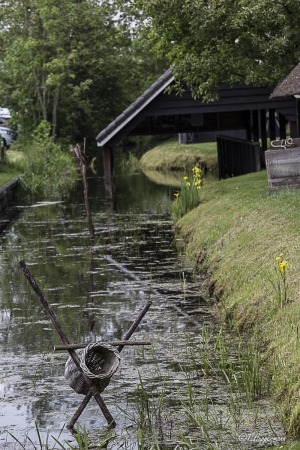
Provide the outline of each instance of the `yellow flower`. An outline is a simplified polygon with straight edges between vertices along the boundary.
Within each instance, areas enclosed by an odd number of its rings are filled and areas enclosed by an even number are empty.
[[[177,199],[179,197],[179,193],[174,193],[174,195]]]
[[[280,262],[281,261],[281,257],[277,257],[275,258],[276,262]]]
[[[288,265],[287,261],[282,261],[279,265],[280,270],[283,274],[287,269],[287,265]]]
[[[186,186],[188,187],[192,184],[190,182],[186,182]]]
[[[201,186],[197,186],[196,189],[199,190],[201,189]]]
[[[182,179],[187,180],[188,178],[188,176],[186,176]]]

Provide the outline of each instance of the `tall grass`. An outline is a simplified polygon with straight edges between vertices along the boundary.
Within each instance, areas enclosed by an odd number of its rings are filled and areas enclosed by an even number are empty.
[[[14,159],[10,162],[10,166],[15,169],[25,174],[21,181],[21,196],[28,200],[45,197],[54,196],[62,196],[68,192],[76,182],[77,174],[77,168],[73,157],[69,151],[70,150],[55,142],[53,137],[49,136],[49,126],[48,122],[43,121],[29,139],[21,136],[18,141],[14,144],[13,148],[22,150],[23,154],[23,158]]]
[[[251,335],[256,327],[259,331],[259,340],[265,363],[275,370],[279,360],[285,362],[283,370],[277,370],[271,381],[274,398],[284,415],[286,427],[294,437],[300,435],[299,367],[300,351],[297,328],[299,324],[300,311],[299,294],[299,273],[300,269],[299,246],[299,213],[300,191],[296,189],[283,189],[269,196],[266,171],[229,179],[205,186],[201,192],[202,204],[182,218],[176,225],[178,235],[187,245],[187,252],[199,265],[202,270],[207,270],[210,278],[210,294],[220,299],[219,312],[228,319],[233,327],[247,330]],[[281,260],[273,261],[275,256],[282,253],[288,262],[288,273],[280,271]],[[273,276],[274,286],[270,284],[270,274],[274,274],[274,261],[276,264],[277,278]],[[205,255],[201,261],[200,254]]]

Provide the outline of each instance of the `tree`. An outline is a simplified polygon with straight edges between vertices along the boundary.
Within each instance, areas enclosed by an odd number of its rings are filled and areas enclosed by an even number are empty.
[[[30,132],[44,119],[52,124],[52,134],[62,137],[71,136],[75,140],[90,133],[94,136],[127,105],[128,89],[124,87],[124,79],[131,71],[131,34],[126,23],[118,19],[119,14],[118,5],[108,0],[0,0],[0,95],[1,103],[12,110],[14,121]]]
[[[216,99],[218,82],[233,84],[235,82],[274,86],[284,78],[300,60],[300,42],[298,30],[300,17],[299,3],[291,0],[212,0],[134,0],[134,4],[143,11],[142,29],[148,33],[144,44],[159,56],[167,59],[172,66],[179,92],[183,83],[187,84],[195,97],[201,96],[207,101]]]

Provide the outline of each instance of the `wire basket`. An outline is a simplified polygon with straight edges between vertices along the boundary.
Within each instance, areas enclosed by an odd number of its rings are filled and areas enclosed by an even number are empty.
[[[118,350],[114,347],[104,342],[95,342],[97,343],[89,344],[84,350],[77,350],[76,352],[80,360],[80,365],[83,372],[87,377],[91,379],[97,388],[100,394],[108,385],[112,376],[118,368],[120,363],[120,356]],[[89,389],[82,374],[77,367],[70,356],[65,365],[65,377],[69,385],[76,393],[86,395],[89,391]]]

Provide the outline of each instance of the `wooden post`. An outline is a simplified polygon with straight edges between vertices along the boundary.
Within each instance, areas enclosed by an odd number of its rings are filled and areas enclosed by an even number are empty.
[[[270,141],[276,140],[276,131],[275,114],[275,109],[269,109],[269,131]]]
[[[78,143],[76,147],[71,150],[74,155],[77,159],[79,163],[80,168],[83,180],[84,188],[84,197],[86,212],[88,219],[89,230],[90,234],[90,238],[93,245],[94,239],[94,228],[93,226],[91,213],[89,204],[88,193],[88,185],[86,177],[86,166],[85,157],[84,157],[86,149],[86,141],[84,138],[84,154],[84,156]]]
[[[267,130],[266,115],[266,111],[265,109],[261,109],[260,112],[260,118],[261,132],[262,150],[265,151],[267,150]]]
[[[278,113],[279,117],[279,127],[280,139],[286,139],[286,120],[284,115],[280,113]]]
[[[260,113],[260,124],[261,144],[261,165],[264,169],[266,167],[265,158],[265,152],[267,149],[267,129],[266,110],[261,108]]]
[[[54,313],[51,309],[47,301],[43,295],[36,282],[27,268],[24,261],[19,261],[19,264],[22,270],[29,282],[31,286],[37,295],[46,312],[50,318],[64,344],[69,345],[70,342],[65,334],[58,321]],[[78,369],[81,373],[90,391],[91,396],[93,396],[98,404],[105,418],[110,426],[117,426],[113,418],[105,404],[92,380],[83,373],[80,365],[80,361],[77,354],[75,350],[70,349],[68,351]]]
[[[258,110],[253,110],[252,113],[252,125],[253,141],[259,141],[259,121]]]
[[[246,126],[247,136],[247,140],[250,141],[252,140],[252,134],[251,129],[252,131],[251,116],[251,111],[249,110],[245,112],[246,120]]]
[[[112,198],[113,200],[114,192],[114,165],[113,148],[109,147],[103,147],[103,154],[104,176],[106,193],[106,197],[111,200]]]
[[[295,121],[290,121],[290,137],[292,138],[296,138],[300,136],[300,134],[298,130],[298,123]]]
[[[124,335],[123,340],[129,340],[132,335],[139,324],[149,309],[152,303],[150,300],[144,307],[140,313],[137,318],[133,323],[127,333]],[[83,401],[66,427],[72,429],[83,411],[93,395],[90,391],[85,397]],[[124,346],[125,345],[122,345],[118,346],[118,351],[121,352]]]

